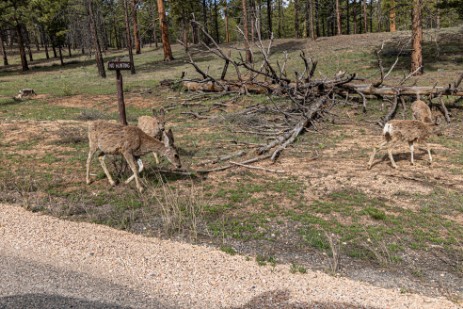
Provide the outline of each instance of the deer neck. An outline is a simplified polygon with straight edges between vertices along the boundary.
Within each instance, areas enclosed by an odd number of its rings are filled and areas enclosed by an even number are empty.
[[[140,151],[141,153],[146,154],[151,152],[155,152],[161,154],[165,153],[166,148],[162,142],[156,139],[151,137],[146,137],[148,138],[144,138],[142,144],[141,142]]]

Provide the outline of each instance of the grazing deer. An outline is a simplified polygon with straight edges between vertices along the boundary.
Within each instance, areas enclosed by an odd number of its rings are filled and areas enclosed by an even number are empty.
[[[132,177],[135,178],[137,189],[141,192],[144,190],[140,183],[138,173],[143,170],[143,166],[139,158],[147,153],[154,152],[164,155],[176,168],[181,168],[181,162],[176,149],[172,147],[170,137],[164,132],[164,143],[144,133],[140,128],[132,126],[127,126],[101,121],[97,121],[89,124],[88,130],[89,146],[89,151],[86,166],[86,182],[90,185],[90,167],[91,161],[95,153],[98,149],[102,152],[97,155],[101,165],[111,185],[116,185],[107,168],[104,160],[106,154],[119,154],[123,155],[133,172],[133,176],[125,182],[129,183]],[[135,158],[138,162],[139,170],[137,170]]]
[[[414,102],[411,106],[411,108],[413,112],[413,118],[416,120],[423,122],[427,124],[434,124],[438,120],[434,121],[433,120],[432,113],[430,108],[429,107],[425,102],[418,99],[418,100]]]
[[[19,100],[23,98],[23,97],[32,96],[36,95],[35,91],[32,89],[30,88],[20,89],[18,95],[14,97],[15,99]]]
[[[430,125],[417,120],[392,120],[385,124],[383,131],[383,142],[373,148],[368,165],[368,170],[372,167],[375,155],[377,151],[387,148],[389,158],[393,167],[398,168],[393,158],[392,151],[392,147],[401,142],[406,142],[409,144],[411,155],[411,164],[414,165],[414,143],[420,143],[425,144],[429,157],[430,164],[432,164],[432,158],[430,148],[426,141],[432,133],[432,130]]]
[[[160,141],[162,140],[163,134],[165,130],[165,111],[162,107],[157,115],[157,113],[153,108],[153,116],[142,116],[138,118],[138,127],[150,136],[155,138]],[[157,164],[159,164],[159,159],[157,153],[153,152],[154,157]]]

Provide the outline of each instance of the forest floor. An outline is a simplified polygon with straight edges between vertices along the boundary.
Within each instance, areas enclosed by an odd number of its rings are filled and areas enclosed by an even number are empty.
[[[91,59],[76,56],[66,68],[37,59],[31,73],[19,73],[16,65],[0,70],[0,159],[0,202],[20,204],[32,211],[39,211],[72,220],[100,223],[136,233],[217,247],[227,253],[247,256],[263,266],[284,263],[292,264],[291,271],[304,273],[307,269],[320,270],[336,276],[345,276],[383,287],[447,298],[459,304],[463,298],[463,142],[461,138],[463,113],[460,103],[448,99],[452,120],[450,124],[441,123],[431,141],[434,163],[432,167],[428,165],[426,152],[421,148],[416,151],[416,166],[410,166],[408,146],[404,145],[394,151],[399,170],[392,168],[385,154],[379,154],[371,171],[366,168],[371,147],[379,142],[382,129],[376,123],[390,105],[370,99],[365,114],[359,105],[340,102],[328,117],[318,124],[317,131],[309,130],[284,152],[275,164],[264,161],[255,165],[282,173],[255,170],[239,167],[199,176],[186,176],[158,171],[151,156],[146,156],[143,181],[148,190],[141,195],[133,185],[122,184],[129,174],[118,158],[114,158],[111,170],[121,183],[111,188],[96,160],[92,164],[95,182],[88,186],[85,182],[85,162],[88,150],[86,131],[88,121],[99,119],[117,119],[115,82],[111,76],[104,80],[97,79]],[[193,77],[194,72],[186,63],[182,50],[178,46],[174,49],[177,60],[164,64],[160,50],[147,49],[136,61],[139,71],[134,77],[124,73],[128,120],[134,124],[138,116],[151,113],[151,108],[167,107],[167,126],[173,129],[184,167],[194,171],[202,161],[243,149],[252,150],[256,144],[266,143],[269,137],[243,132],[242,124],[272,120],[255,117],[238,117],[234,112],[255,104],[274,104],[265,96],[244,96],[235,101],[235,95],[192,100],[193,94],[158,86],[160,79],[179,77],[182,71]],[[410,37],[406,32],[323,38],[311,43],[305,40],[279,40],[275,41],[274,58],[286,50],[290,55],[289,68],[296,68],[298,50],[302,48],[319,61],[318,76],[331,76],[341,69],[369,80],[378,78],[375,51],[385,42],[383,51],[385,68],[393,64],[401,43]],[[461,74],[463,34],[460,28],[425,33],[425,76],[408,80],[409,84],[445,86]],[[404,53],[387,84],[393,85],[407,73],[409,57]],[[198,55],[197,63],[204,66],[210,65],[210,72],[220,72],[222,64],[207,55]],[[17,102],[11,98],[20,88],[33,87],[38,96]],[[209,110],[210,119],[193,119],[183,112]],[[396,117],[411,119],[410,108],[399,111]],[[227,107],[213,108],[218,102]],[[107,53],[109,59],[119,53]],[[160,164],[169,169],[168,162]]]

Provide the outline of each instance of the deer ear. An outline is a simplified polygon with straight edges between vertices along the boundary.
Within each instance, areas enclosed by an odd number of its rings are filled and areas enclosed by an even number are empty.
[[[155,110],[153,107],[152,112],[153,116],[157,116],[156,108]]]
[[[163,116],[167,113],[166,112],[164,108],[160,108],[159,113],[159,115]]]
[[[171,129],[170,129],[166,132],[165,130],[163,133],[163,140],[166,147],[173,146],[174,142],[174,139],[173,134]]]

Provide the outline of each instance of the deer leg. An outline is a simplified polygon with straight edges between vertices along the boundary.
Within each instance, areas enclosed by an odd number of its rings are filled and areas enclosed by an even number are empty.
[[[115,182],[112,178],[106,166],[105,161],[105,157],[104,153],[101,153],[98,157],[98,158],[103,169],[109,181],[111,186],[114,186],[115,184]]]
[[[90,147],[86,164],[86,183],[89,184],[91,183],[90,176],[90,167],[91,161],[97,149],[96,147],[90,146]]]
[[[411,164],[414,165],[415,165],[414,160],[414,144],[413,142],[409,142],[410,151],[411,155]]]
[[[429,157],[429,161],[430,165],[432,165],[432,161],[433,163],[432,158],[431,151],[430,147],[428,143],[425,143],[427,152],[428,152]]]
[[[138,157],[137,161],[136,161],[139,167],[138,172],[139,174],[143,171],[144,167],[144,166],[141,159],[139,158]],[[129,184],[135,177],[135,174],[132,175],[132,176],[128,178],[125,182],[125,184]]]
[[[394,145],[388,145],[388,150],[387,148],[389,158],[393,167],[393,168],[397,169],[398,167],[395,162],[393,157],[392,150],[392,146]]]
[[[371,168],[373,164],[374,158],[376,154],[376,152],[384,148],[385,145],[387,145],[387,141],[383,141],[382,143],[377,146],[374,147],[371,156],[370,154],[370,159],[368,165],[368,169],[372,169]]]
[[[136,186],[140,193],[143,192],[143,187],[141,186],[136,165],[133,155],[131,153],[125,152],[123,155],[133,172],[134,178],[135,178]]]
[[[157,164],[161,163],[159,161],[158,154],[155,152],[153,152],[153,153],[155,160],[156,164]]]

